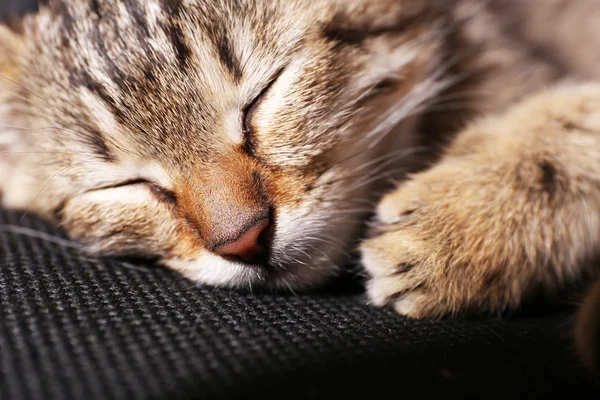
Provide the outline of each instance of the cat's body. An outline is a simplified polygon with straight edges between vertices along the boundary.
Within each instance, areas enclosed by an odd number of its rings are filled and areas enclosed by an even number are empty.
[[[600,85],[571,81],[600,79],[600,37],[595,16],[600,15],[600,2],[539,1],[281,0],[52,0],[37,14],[0,31],[0,145],[7,149],[0,162],[1,182],[5,205],[35,211],[58,224],[100,254],[152,256],[198,282],[228,286],[305,287],[323,282],[350,258],[370,213],[376,208],[377,216],[360,248],[362,260],[371,277],[367,290],[374,304],[392,304],[400,313],[418,318],[474,312],[494,313],[513,308],[538,291],[551,292],[595,273],[585,262],[596,255],[600,239]],[[597,328],[579,328],[582,345],[592,349]],[[596,321],[593,304],[584,309],[585,322]],[[406,173],[433,166],[407,179]],[[578,52],[572,44],[580,42],[586,47]],[[407,181],[395,188],[390,181]],[[543,30],[544,24],[562,29]]]

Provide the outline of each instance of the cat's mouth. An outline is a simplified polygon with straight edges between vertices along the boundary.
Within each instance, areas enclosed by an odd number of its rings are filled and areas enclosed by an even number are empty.
[[[198,258],[191,260],[173,259],[165,261],[166,265],[178,271],[191,280],[205,284],[223,287],[238,288],[258,288],[270,290],[299,290],[312,288],[324,283],[339,273],[339,267],[345,260],[338,254],[333,254],[330,247],[326,242],[311,241],[310,238],[303,241],[282,243],[282,240],[275,237],[269,250],[258,258],[243,259],[239,257],[224,257],[211,252],[203,252]]]

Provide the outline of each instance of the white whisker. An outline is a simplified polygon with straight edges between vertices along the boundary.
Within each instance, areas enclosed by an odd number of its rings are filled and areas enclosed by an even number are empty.
[[[25,227],[13,225],[0,225],[0,232],[11,233],[30,237],[39,239],[59,245],[65,247],[79,249],[83,248],[82,244],[72,241],[56,236],[40,231]]]
[[[51,177],[45,183],[35,196],[31,199],[31,203],[34,203],[43,191],[52,180],[63,173],[71,169],[81,165],[86,164],[92,163],[95,161],[91,161],[96,157],[90,157],[89,159],[76,163],[70,165],[61,169]],[[25,211],[17,225],[20,225],[25,217],[28,215],[28,211]]]

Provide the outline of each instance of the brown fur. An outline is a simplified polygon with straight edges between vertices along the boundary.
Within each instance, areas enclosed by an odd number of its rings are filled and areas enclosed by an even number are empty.
[[[388,190],[379,204],[374,229],[360,247],[363,262],[371,277],[367,290],[374,304],[391,304],[402,314],[417,318],[470,313],[497,313],[516,307],[537,292],[554,292],[596,271],[585,270],[585,260],[595,256],[599,244],[600,86],[584,82],[598,78],[600,2],[497,0],[398,1],[394,0],[224,0],[220,1],[188,0],[51,0],[35,15],[24,18],[17,31],[0,26],[0,147],[8,149],[0,160],[0,180],[6,206],[32,210],[56,222],[95,253],[150,255],[198,282],[228,286],[305,287],[324,282],[346,261],[375,202]],[[220,258],[213,250],[235,239],[257,220],[268,218],[270,250],[265,266]],[[581,348],[594,348],[592,324],[597,303],[593,294],[578,326]],[[390,192],[392,182],[404,181]]]
[[[399,312],[416,317],[439,316],[467,311],[499,312],[519,305],[523,299],[540,290],[553,291],[582,277],[584,263],[596,255],[600,232],[600,193],[596,172],[600,166],[600,86],[591,84],[578,87],[569,86],[532,97],[503,114],[485,119],[462,132],[441,161],[432,168],[414,176],[403,186],[384,197],[378,209],[380,235],[363,243],[363,262],[374,277],[369,286],[371,297],[376,303],[392,302]],[[398,273],[392,273],[398,265],[407,266]]]

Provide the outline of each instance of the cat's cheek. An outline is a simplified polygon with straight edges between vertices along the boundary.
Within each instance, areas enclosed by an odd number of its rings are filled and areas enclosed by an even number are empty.
[[[65,202],[59,216],[59,223],[68,232],[71,237],[84,243],[90,252],[105,255],[144,255],[161,257],[175,252],[182,253],[188,250],[190,246],[187,240],[180,240],[179,227],[176,219],[167,207],[156,200],[147,189],[140,187],[127,187],[92,192],[69,199]]]

